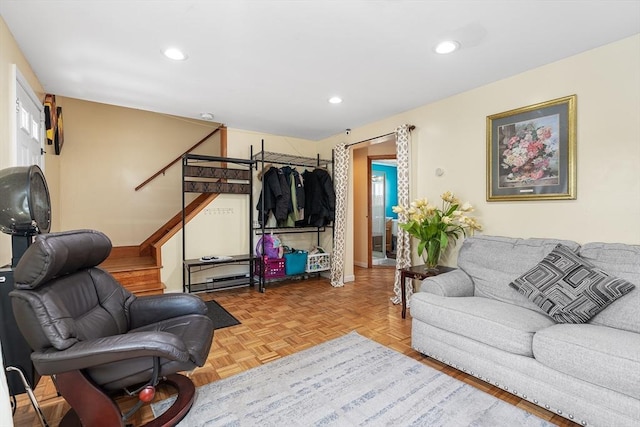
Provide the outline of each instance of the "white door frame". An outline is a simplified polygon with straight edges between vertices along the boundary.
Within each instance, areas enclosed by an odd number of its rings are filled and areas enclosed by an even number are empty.
[[[15,85],[11,85],[10,101],[12,104],[10,111],[15,113],[10,115],[10,120],[9,124],[10,130],[11,145],[10,150],[11,166],[29,166],[20,164],[20,160],[18,142],[18,129],[19,123],[17,117],[20,107],[18,104],[18,85],[22,88],[29,98],[32,103],[38,108],[39,116],[37,119],[39,124],[38,137],[40,151],[41,155],[37,157],[39,160],[37,164],[44,171],[45,170],[44,141],[45,130],[44,127],[44,107],[34,91],[31,87],[26,79],[19,70],[15,64],[11,64],[11,81],[15,81]]]

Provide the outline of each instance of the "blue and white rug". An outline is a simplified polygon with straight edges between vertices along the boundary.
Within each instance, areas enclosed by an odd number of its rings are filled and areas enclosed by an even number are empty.
[[[198,388],[194,405],[179,426],[221,426],[256,427],[275,426],[279,427],[300,426],[447,426],[550,426],[554,425],[443,373],[353,332],[344,336],[236,375]],[[151,405],[156,416],[166,410],[172,402],[172,398]]]

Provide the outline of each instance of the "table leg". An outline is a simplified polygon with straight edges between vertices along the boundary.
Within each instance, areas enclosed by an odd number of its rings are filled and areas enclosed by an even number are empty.
[[[406,272],[402,270],[400,275],[401,281],[401,291],[402,311],[402,319],[406,318]]]

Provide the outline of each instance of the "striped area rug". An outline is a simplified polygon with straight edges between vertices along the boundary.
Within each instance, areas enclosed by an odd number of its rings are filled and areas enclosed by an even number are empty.
[[[354,332],[242,373],[198,388],[194,406],[178,426],[261,426],[341,426],[447,426],[550,426],[554,425],[445,374],[364,337]],[[171,398],[151,405],[155,415],[162,413],[173,402]]]

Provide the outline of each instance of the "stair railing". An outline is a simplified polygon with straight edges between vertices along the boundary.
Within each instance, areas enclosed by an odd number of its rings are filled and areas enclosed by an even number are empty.
[[[184,155],[190,153],[220,130],[227,128],[222,124],[200,140],[195,144],[179,156],[158,171],[149,178],[136,187],[135,186],[135,191],[139,190],[159,176],[165,174],[166,170],[175,164],[181,161]]]

